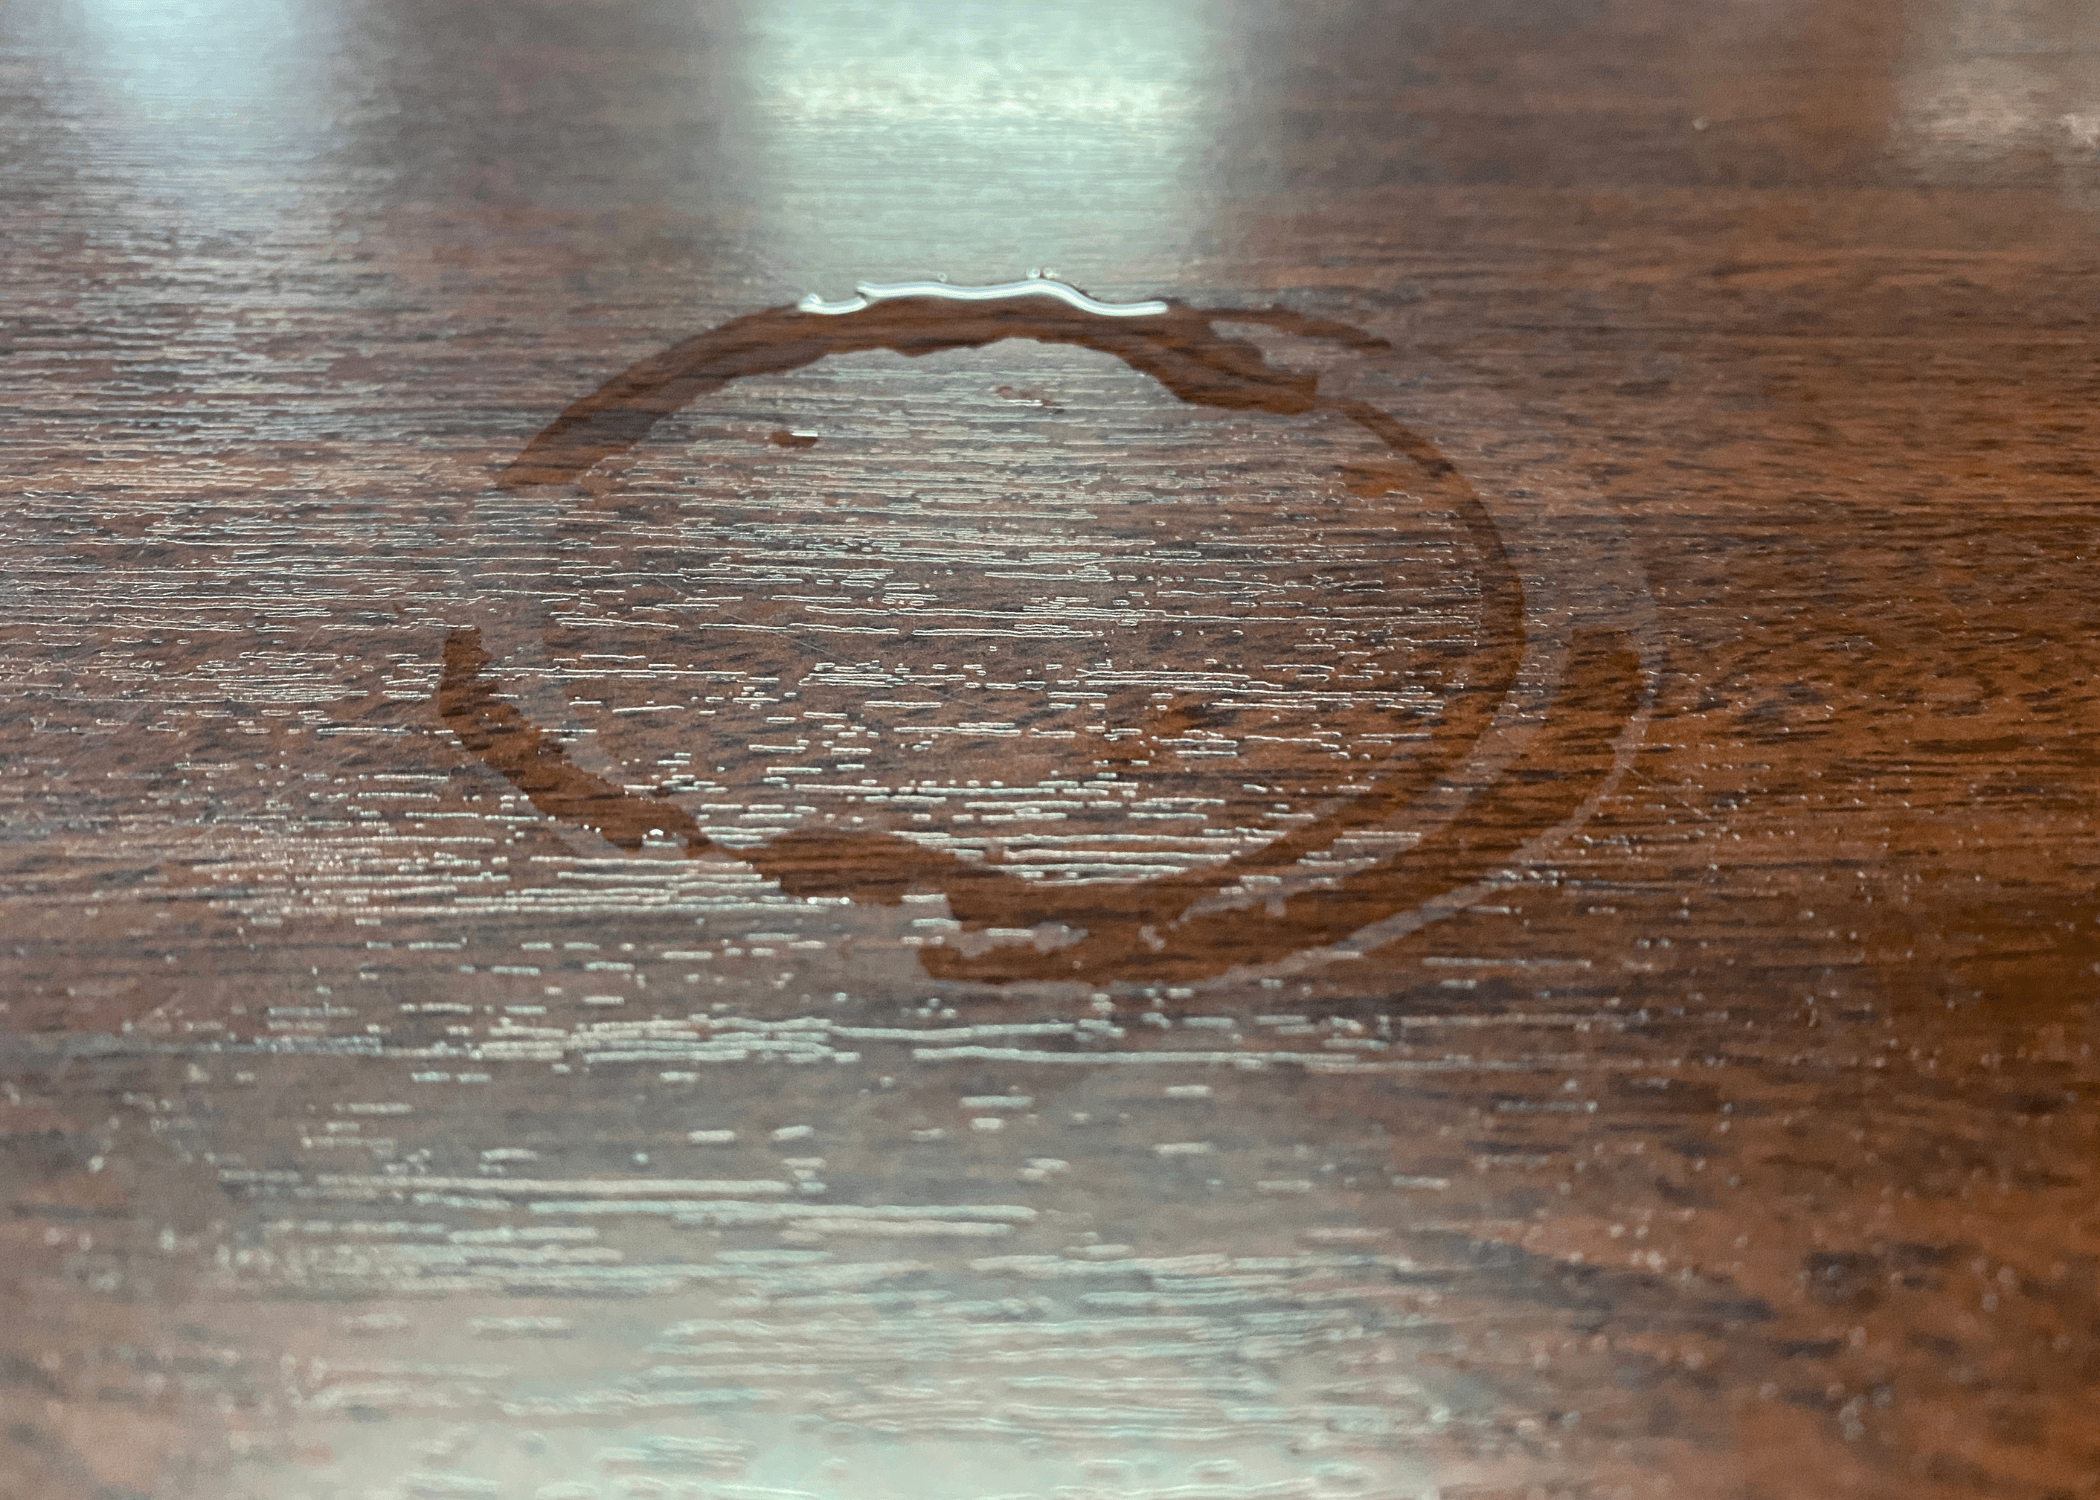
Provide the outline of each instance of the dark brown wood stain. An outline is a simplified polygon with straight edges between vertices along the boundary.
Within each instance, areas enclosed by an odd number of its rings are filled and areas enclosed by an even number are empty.
[[[7,145],[0,623],[0,1500],[550,1500],[1849,1497],[2083,1500],[2100,1494],[2100,1024],[2100,592],[2094,588],[2094,17],[2070,0],[1437,0],[1309,5],[300,4],[10,5],[0,15],[0,138]],[[1036,269],[1164,315],[1104,320],[1047,301],[896,299],[838,318],[794,306],[869,281],[1007,282]]]

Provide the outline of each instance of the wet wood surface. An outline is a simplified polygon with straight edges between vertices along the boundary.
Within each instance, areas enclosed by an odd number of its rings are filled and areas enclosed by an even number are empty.
[[[76,0],[0,5],[5,287],[0,749],[1,1494],[12,1500],[792,1500],[2100,1496],[2100,1218],[2095,1209],[2100,786],[2092,335],[2100,186],[2100,20],[2068,0],[1611,0],[1066,6]],[[1002,284],[1036,272],[1148,314],[920,294],[827,313],[860,280]]]

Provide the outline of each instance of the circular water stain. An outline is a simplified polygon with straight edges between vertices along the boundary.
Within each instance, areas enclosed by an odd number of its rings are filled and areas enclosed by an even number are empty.
[[[491,557],[476,625],[451,641],[440,707],[466,743],[576,837],[579,847],[745,860],[793,893],[895,908],[909,895],[944,897],[951,931],[918,948],[927,973],[976,982],[1195,982],[1358,953],[1458,906],[1584,818],[1625,767],[1658,658],[1645,588],[1621,536],[1591,513],[1574,526],[1535,492],[1484,493],[1431,441],[1325,376],[1273,364],[1250,332],[1377,362],[1385,346],[1355,329],[1267,309],[1108,319],[1070,308],[906,298],[837,317],[779,309],[736,320],[635,365],[561,414],[504,473],[515,555]]]

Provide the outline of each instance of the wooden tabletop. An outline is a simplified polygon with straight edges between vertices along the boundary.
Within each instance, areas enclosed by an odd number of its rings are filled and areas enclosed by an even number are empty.
[[[2067,0],[1632,0],[1067,4],[15,0],[0,7],[5,204],[0,657],[1,1496],[6,1500],[982,1500],[2100,1497],[2099,589],[2092,330],[2100,273],[2100,12]]]

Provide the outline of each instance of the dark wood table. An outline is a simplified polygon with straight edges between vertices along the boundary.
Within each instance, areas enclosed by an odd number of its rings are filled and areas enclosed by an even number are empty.
[[[9,1500],[784,1500],[2100,1497],[2099,703],[2092,327],[2100,273],[2100,11],[2064,0],[1525,0],[1117,6],[18,0],[0,7],[5,152],[0,1079],[0,1495]]]

